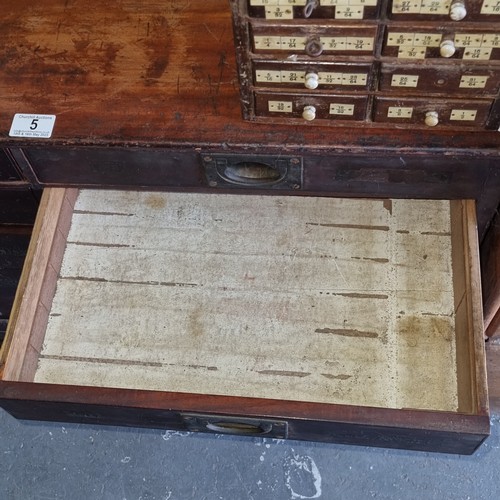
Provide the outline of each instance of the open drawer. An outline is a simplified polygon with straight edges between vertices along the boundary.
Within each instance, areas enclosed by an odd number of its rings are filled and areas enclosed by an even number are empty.
[[[393,200],[82,190],[54,188],[45,190],[1,356],[0,405],[17,418],[102,423],[297,439],[472,454],[489,433],[480,283],[474,205],[472,201]]]

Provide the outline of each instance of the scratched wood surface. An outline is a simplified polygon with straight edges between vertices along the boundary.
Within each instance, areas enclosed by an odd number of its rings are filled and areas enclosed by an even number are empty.
[[[490,148],[493,155],[500,142],[497,132],[466,132],[427,130],[395,130],[389,134],[386,129],[368,124],[362,129],[318,127],[307,123],[297,126],[248,123],[242,120],[230,6],[228,0],[45,0],[39,3],[28,0],[2,0],[2,15],[0,24],[0,144],[7,146],[42,144],[147,144],[229,145],[262,144],[279,148],[311,146],[332,148],[332,138],[337,147],[345,146],[397,148],[417,147]],[[48,140],[13,138],[7,136],[15,113],[55,114],[57,118],[52,138]]]
[[[448,201],[366,200],[125,192],[83,190],[77,200],[70,233],[35,380],[41,382],[174,391],[386,407],[457,410],[454,323],[454,303],[451,270],[450,209]]]

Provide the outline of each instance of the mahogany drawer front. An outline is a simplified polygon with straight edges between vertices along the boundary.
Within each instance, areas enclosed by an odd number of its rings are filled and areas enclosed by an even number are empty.
[[[9,328],[1,357],[0,404],[17,417],[134,425],[428,450],[471,454],[489,433],[481,315],[474,205],[466,201],[366,200],[117,191],[82,191],[53,188],[45,191]]]
[[[201,431],[185,421],[186,408],[189,412],[189,417],[198,416],[207,422],[205,410],[212,407],[211,420],[216,425],[222,421],[227,425],[237,426],[241,420],[248,422],[249,418],[255,427],[239,434],[251,437],[273,437],[258,425],[263,421],[276,421],[280,426],[286,425],[286,438],[349,445],[357,445],[462,454],[472,454],[489,432],[489,418],[480,419],[476,416],[462,415],[456,417],[449,415],[445,425],[439,415],[427,413],[425,426],[415,421],[414,412],[406,410],[395,412],[388,410],[368,409],[370,424],[363,408],[343,408],[332,404],[329,410],[318,406],[267,400],[265,404],[248,399],[204,397],[193,395],[154,393],[116,389],[70,386],[55,386],[17,382],[0,382],[1,406],[17,419],[40,420],[106,425],[168,429],[182,431]],[[291,415],[286,418],[270,419],[268,413]],[[204,432],[223,432],[213,430],[205,424]]]
[[[486,67],[482,68],[444,65],[423,67],[418,65],[390,64],[382,63],[379,81],[379,89],[385,92],[392,92],[400,94],[417,92],[422,96],[422,92],[426,94],[444,94],[448,97],[459,95],[475,97],[482,95],[496,95],[500,84],[500,68],[496,69]]]
[[[493,213],[497,210],[500,187],[500,178],[492,179],[492,174],[498,171],[498,160],[494,158],[477,157],[473,151],[452,156],[430,153],[401,151],[399,146],[391,153],[384,150],[364,152],[358,155],[347,155],[343,150],[331,149],[292,155],[301,169],[302,182],[299,190],[290,189],[287,194],[302,193],[317,196],[352,196],[400,198],[449,199],[476,199],[478,203],[478,229],[482,238]],[[162,148],[85,148],[49,147],[27,148],[15,153],[26,158],[40,183],[46,187],[61,185],[76,187],[83,186],[99,188],[113,186],[120,189],[138,189],[182,190],[214,192],[204,167],[213,156],[226,155],[227,151],[222,147],[205,148],[200,151],[186,151]],[[250,160],[263,162],[266,166],[271,168],[284,157],[282,152],[255,142],[251,148],[235,148],[229,156],[237,163]],[[261,155],[267,157],[261,161]],[[257,188],[252,184],[252,191]]]
[[[254,82],[257,87],[275,87],[283,89],[326,90],[337,91],[369,90],[373,72],[371,64],[314,63],[286,63],[263,61],[254,61]]]
[[[488,117],[492,102],[487,100],[454,100],[424,99],[401,98],[397,99],[385,98],[375,98],[374,120],[384,122],[389,121],[397,123],[405,123],[413,125],[432,127],[462,126],[483,128]]]
[[[255,18],[284,21],[303,19],[320,20],[337,19],[335,20],[374,19],[382,14],[382,3],[377,0],[319,0],[315,2],[304,0],[247,0],[249,16]],[[387,16],[391,19],[409,21],[476,21],[495,22],[500,14],[500,4],[495,0],[470,0],[466,2],[447,0],[389,0],[387,8]]]
[[[389,14],[389,18],[393,19],[409,21],[420,21],[424,20],[433,21],[456,21],[493,22],[498,21],[500,13],[500,4],[495,0],[469,0],[465,2],[446,0],[390,0],[388,8]]]
[[[296,94],[272,93],[257,92],[255,96],[256,104],[256,111],[258,116],[267,117],[277,116],[286,118],[299,119],[303,121],[329,120],[332,121],[363,121],[366,117],[368,99],[363,96],[347,95]]]
[[[382,56],[396,58],[401,61],[412,60],[437,59],[443,60],[461,60],[470,64],[483,63],[487,61],[498,61],[500,57],[500,30],[480,29],[457,26],[450,27],[434,26],[430,29],[426,28],[418,28],[407,25],[392,25],[386,30],[382,52]],[[446,49],[443,49],[443,44],[448,44]]]
[[[314,60],[319,57],[352,55],[361,56],[370,56],[374,54],[377,30],[376,26],[364,26],[366,27],[336,25],[325,27],[295,26],[291,27],[278,25],[252,25],[252,46],[255,54],[274,54],[280,57],[287,54],[298,54]]]
[[[330,19],[351,21],[355,19],[373,19],[378,16],[380,0],[319,0],[315,3],[308,0],[247,0],[248,4],[248,12],[251,17],[270,20],[278,20],[283,21],[297,19],[325,20]]]

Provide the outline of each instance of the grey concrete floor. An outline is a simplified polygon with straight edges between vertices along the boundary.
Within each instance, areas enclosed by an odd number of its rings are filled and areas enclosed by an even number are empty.
[[[182,433],[169,431],[97,426],[18,421],[0,409],[0,500],[58,499],[81,500],[101,499],[154,500],[200,499],[207,500],[241,500],[252,499],[287,500],[320,498],[325,500],[344,499],[500,499],[500,416],[492,417],[492,435],[477,453],[470,457],[305,442]]]

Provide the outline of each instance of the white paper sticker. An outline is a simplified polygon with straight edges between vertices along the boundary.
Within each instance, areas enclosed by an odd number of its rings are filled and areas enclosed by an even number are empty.
[[[50,138],[55,124],[56,116],[52,115],[26,114],[15,114],[9,134],[10,137],[20,137],[43,138]]]
[[[462,75],[459,86],[459,88],[485,88],[489,76],[467,75]]]
[[[354,104],[341,104],[332,103],[330,106],[329,113],[333,115],[346,115],[353,116],[354,114]]]
[[[458,110],[452,109],[451,112],[450,116],[450,120],[463,121],[474,121],[476,118],[477,114],[477,110]]]
[[[411,118],[413,113],[413,108],[411,107],[389,107],[387,116],[390,118]]]
[[[391,82],[391,86],[398,87],[409,87],[416,88],[418,85],[419,77],[418,75],[394,74],[393,73]]]
[[[268,101],[268,110],[271,112],[293,113],[293,102],[283,101]]]

